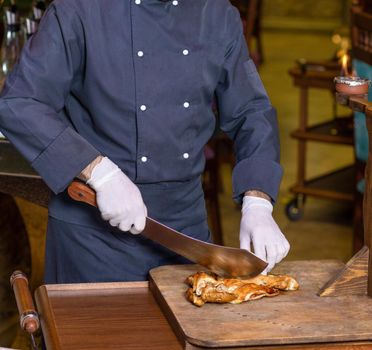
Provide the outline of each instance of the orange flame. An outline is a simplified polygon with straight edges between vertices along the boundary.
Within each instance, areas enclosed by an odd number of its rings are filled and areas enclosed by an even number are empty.
[[[341,58],[341,62],[342,66],[341,71],[341,76],[350,76],[349,72],[348,71],[348,67],[349,57],[346,52]]]

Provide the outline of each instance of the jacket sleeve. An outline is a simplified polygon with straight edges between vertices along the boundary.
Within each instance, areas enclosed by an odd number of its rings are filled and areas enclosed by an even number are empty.
[[[0,98],[0,129],[4,134],[40,175],[54,193],[62,192],[80,171],[100,154],[99,152],[73,129],[64,115],[65,102],[70,92],[75,78],[81,70],[83,55],[83,39],[81,24],[73,11],[51,5],[41,22],[38,32],[28,41],[24,47],[19,61],[8,77]]]
[[[216,91],[216,95],[218,103],[220,128],[234,141],[235,154],[237,162],[233,171],[233,191],[234,199],[241,201],[243,194],[248,190],[258,190],[266,193],[275,201],[277,196],[282,176],[282,169],[279,163],[279,140],[276,113],[270,102],[254,63],[249,56],[243,32],[239,12],[230,5],[228,13],[229,19],[226,23],[227,40],[225,58],[221,76]]]

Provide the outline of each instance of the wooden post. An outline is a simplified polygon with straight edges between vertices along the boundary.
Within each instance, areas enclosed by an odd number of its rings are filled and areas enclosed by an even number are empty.
[[[372,144],[372,106],[368,106],[365,111],[367,130],[368,130],[369,142],[369,150],[365,176],[365,186],[363,207],[364,225],[364,238],[366,246],[367,246],[371,252],[372,234],[372,211],[371,213],[372,205]],[[368,271],[368,276],[367,293],[369,297],[372,297],[372,254],[369,254]]]
[[[298,162],[297,181],[297,185],[303,186],[305,182],[306,174],[306,163],[307,161],[306,156],[307,154],[306,149],[307,145],[305,140],[299,138],[298,143]],[[299,131],[305,132],[307,127],[308,119],[308,88],[301,86],[300,91],[300,116]]]
[[[318,295],[323,296],[363,295],[367,294],[370,297],[372,297],[372,254],[369,254],[372,246],[372,163],[372,104],[366,99],[359,96],[352,97],[337,93],[336,98],[339,103],[349,106],[353,111],[363,112],[366,116],[366,122],[369,138],[369,149],[368,158],[365,175],[365,186],[363,206],[364,234],[364,242],[365,246],[357,253],[353,257],[345,266],[341,271],[340,271],[320,289]]]

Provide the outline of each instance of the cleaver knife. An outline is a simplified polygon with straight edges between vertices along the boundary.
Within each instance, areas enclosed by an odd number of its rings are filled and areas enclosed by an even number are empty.
[[[221,276],[230,277],[253,277],[259,274],[269,265],[252,253],[242,249],[221,246],[204,242],[181,233],[162,224],[148,217],[147,216],[145,229],[141,234],[159,244],[196,263],[205,267]],[[68,188],[68,194],[73,200],[84,202],[93,206],[97,206],[95,191],[83,183],[78,181],[73,181]]]

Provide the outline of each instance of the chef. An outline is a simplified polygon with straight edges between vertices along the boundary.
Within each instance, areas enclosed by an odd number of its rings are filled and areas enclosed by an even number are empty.
[[[144,229],[146,215],[188,235],[204,241],[210,241],[201,181],[204,164],[204,146],[214,133],[216,120],[211,107],[213,99],[217,100],[219,112],[219,127],[234,140],[237,162],[233,172],[234,199],[243,204],[240,234],[241,247],[253,251],[269,263],[268,271],[288,253],[289,245],[271,215],[283,172],[279,163],[279,146],[276,116],[254,65],[248,54],[238,11],[226,0],[56,0],[50,6],[43,18],[38,31],[26,44],[19,62],[8,77],[0,101],[0,129],[30,163],[52,190],[46,244],[45,283],[60,283],[145,280],[150,269],[159,265],[185,263],[184,259],[138,234]],[[98,209],[70,200],[65,190],[75,177],[87,182],[97,193]]]

